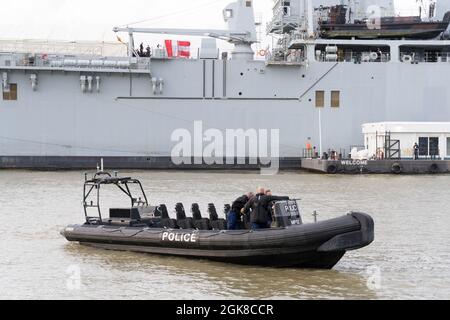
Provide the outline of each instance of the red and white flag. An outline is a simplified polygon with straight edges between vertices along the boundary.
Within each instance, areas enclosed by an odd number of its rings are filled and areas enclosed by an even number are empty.
[[[188,41],[179,41],[165,40],[165,45],[167,53],[168,58],[176,57],[185,58],[190,58],[190,49],[191,43]]]
[[[190,58],[190,49],[191,43],[188,41],[178,41],[178,57]]]

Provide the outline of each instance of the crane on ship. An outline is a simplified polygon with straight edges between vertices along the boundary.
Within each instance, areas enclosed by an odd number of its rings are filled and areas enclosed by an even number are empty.
[[[114,33],[125,32],[129,35],[128,50],[130,57],[134,49],[134,33],[176,35],[187,36],[210,37],[226,41],[234,45],[234,49],[232,53],[233,57],[246,59],[255,55],[251,45],[257,42],[255,20],[253,8],[253,4],[251,0],[238,0],[230,4],[223,10],[224,21],[228,24],[228,29],[224,30],[210,29],[185,29],[163,28],[143,28],[121,27],[113,27]]]

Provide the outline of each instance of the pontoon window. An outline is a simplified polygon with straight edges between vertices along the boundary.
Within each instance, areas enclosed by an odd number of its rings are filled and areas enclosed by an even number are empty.
[[[334,108],[339,108],[340,106],[340,91],[331,91],[331,107]]]
[[[419,155],[422,156],[428,156],[429,143],[428,138],[429,137],[420,137],[419,140]]]
[[[325,92],[323,91],[316,91],[316,107],[319,108],[323,108],[325,105]]]
[[[439,156],[439,138],[437,137],[430,137],[430,143],[429,141],[430,146],[430,150],[429,152],[430,156]]]
[[[434,157],[435,156],[439,156],[440,152],[439,147],[439,138],[437,137],[420,137],[419,140],[419,155],[427,157],[430,156]],[[448,149],[448,144],[447,147]]]

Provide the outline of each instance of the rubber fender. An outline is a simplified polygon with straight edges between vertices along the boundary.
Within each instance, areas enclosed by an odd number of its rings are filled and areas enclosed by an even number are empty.
[[[438,164],[434,163],[432,164],[431,164],[429,168],[429,172],[434,174],[439,172],[439,168]]]
[[[327,173],[330,174],[336,174],[338,170],[337,165],[333,164],[332,164],[328,166],[327,169]]]
[[[392,173],[397,174],[399,174],[403,172],[403,166],[399,163],[394,163],[391,168]]]

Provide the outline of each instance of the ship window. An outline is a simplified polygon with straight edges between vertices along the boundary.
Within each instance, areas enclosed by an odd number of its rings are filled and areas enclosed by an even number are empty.
[[[15,84],[11,83],[10,85],[9,83],[9,90],[4,90],[3,93],[3,100],[17,100],[17,84]]]
[[[246,7],[251,7],[252,6],[252,2],[250,1],[246,1]]]
[[[318,107],[323,108],[325,105],[325,92],[323,91],[316,91],[316,107]]]
[[[331,91],[331,107],[335,108],[339,108],[340,106],[340,91]]]
[[[231,9],[226,9],[224,12],[224,18],[227,20],[232,18],[233,16],[233,10]]]

